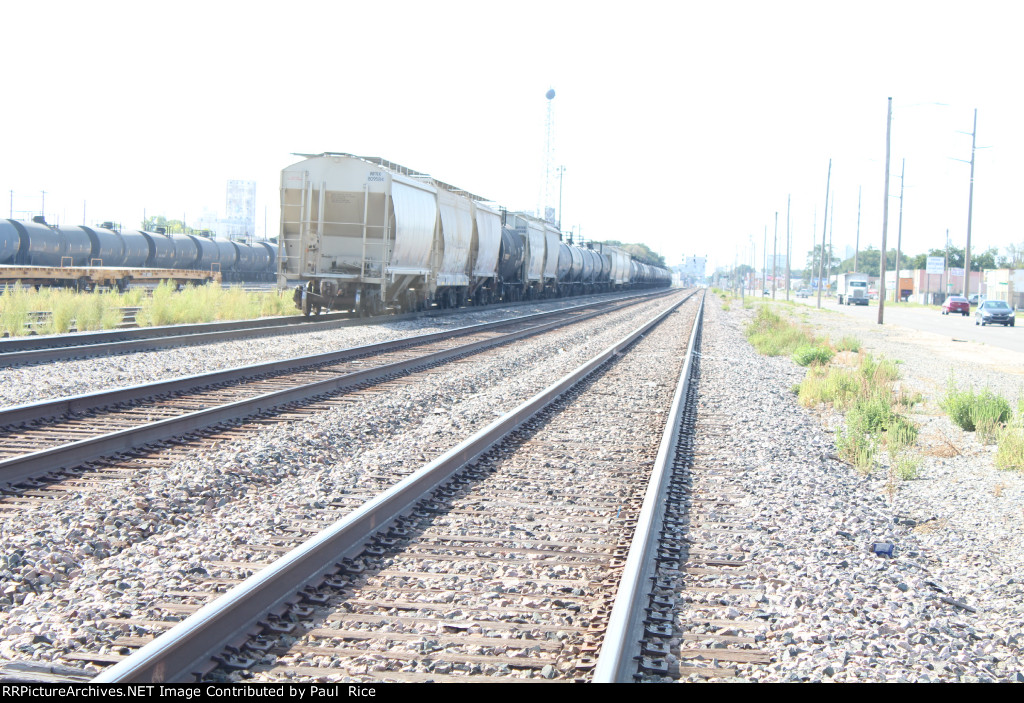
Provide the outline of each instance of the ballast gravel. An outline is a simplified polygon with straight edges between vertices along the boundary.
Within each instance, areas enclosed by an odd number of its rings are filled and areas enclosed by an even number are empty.
[[[165,467],[140,470],[126,479],[108,479],[104,485],[24,509],[12,504],[0,511],[0,539],[6,547],[0,562],[0,661],[27,660],[81,667],[81,663],[61,656],[81,650],[118,653],[117,638],[152,634],[139,620],[162,620],[175,613],[167,608],[168,601],[201,602],[181,594],[210,591],[209,580],[246,576],[248,562],[269,563],[277,554],[257,547],[276,540],[301,542],[300,529],[317,530],[351,510],[580,365],[679,298],[673,295],[478,355],[419,374],[380,393],[354,394],[350,401],[312,412],[298,420],[265,426],[261,432],[219,441]]]
[[[843,419],[826,408],[804,409],[790,388],[801,381],[806,370],[785,357],[760,357],[744,339],[743,327],[755,311],[735,302],[724,312],[718,296],[708,295],[700,381],[702,403],[731,413],[720,433],[697,439],[697,451],[747,467],[743,507],[760,529],[740,546],[756,569],[763,595],[752,616],[769,624],[762,647],[771,654],[771,665],[737,667],[741,679],[765,681],[1024,682],[1024,474],[996,470],[993,461],[994,447],[980,444],[972,433],[961,432],[938,410],[939,392],[949,375],[949,363],[914,343],[914,336],[852,325],[838,315],[813,314],[808,323],[834,339],[853,334],[872,354],[898,360],[906,391],[924,396],[908,417],[921,427],[917,449],[922,461],[918,479],[894,482],[884,469],[866,476],[837,459],[834,430]],[[976,365],[970,372],[972,382],[1002,390],[1015,402],[1018,389],[1008,388],[997,370]],[[893,556],[878,556],[872,544],[893,545]]]
[[[614,293],[477,310],[467,309],[456,314],[397,321],[384,320],[375,324],[315,332],[293,332],[249,339],[152,351],[55,362],[50,364],[30,365],[0,368],[0,408],[50,399],[154,382],[161,380],[377,343],[405,337],[543,312],[614,298]]]

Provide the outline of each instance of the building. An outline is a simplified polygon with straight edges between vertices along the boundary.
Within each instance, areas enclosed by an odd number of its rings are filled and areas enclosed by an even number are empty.
[[[217,233],[222,237],[232,239],[242,239],[251,240],[256,232],[255,220],[256,206],[256,181],[230,180],[227,182],[226,215]]]
[[[1014,308],[1024,307],[1024,269],[993,269],[984,271],[985,281],[984,294],[988,299],[1005,301]]]
[[[700,256],[685,256],[680,266],[674,267],[679,274],[681,282],[685,285],[691,285],[704,280],[706,273],[706,257]]]

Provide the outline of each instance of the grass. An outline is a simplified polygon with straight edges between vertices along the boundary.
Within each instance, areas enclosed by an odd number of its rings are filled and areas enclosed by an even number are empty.
[[[998,437],[995,464],[999,469],[1006,470],[1024,471],[1024,426],[1018,423],[1000,430]]]
[[[761,306],[746,329],[746,334],[749,341],[759,353],[769,356],[791,355],[798,349],[805,346],[814,347],[821,343],[806,329],[799,328],[785,320],[767,306]]]
[[[899,378],[898,363],[887,359],[877,359],[863,352],[858,339],[846,335],[835,345],[788,321],[766,307],[761,307],[747,327],[746,334],[752,345],[762,354],[771,355],[789,354],[797,364],[810,367],[796,390],[799,403],[807,408],[826,404],[845,414],[845,425],[836,432],[836,444],[839,456],[863,473],[870,473],[876,468],[878,452],[883,448],[889,452],[891,475],[904,479],[916,476],[921,462],[911,453],[917,441],[918,427],[897,411],[914,403],[916,399],[897,394],[893,386]],[[837,362],[837,352],[844,352]]]
[[[73,327],[79,331],[117,328],[124,321],[121,308],[138,306],[143,296],[142,290],[133,290],[123,294],[115,292],[104,292],[80,293],[69,289],[57,288],[43,288],[37,291],[34,287],[17,284],[5,289],[0,297],[0,333],[15,337],[32,333],[41,334],[53,334],[66,333]],[[50,314],[46,316],[30,315],[30,312]]]
[[[139,307],[136,320],[140,326],[166,325],[224,320],[242,320],[260,317],[298,314],[289,294],[282,292],[248,292],[238,286],[225,289],[219,286],[188,286],[179,293],[171,283],[165,282],[153,290],[152,296],[147,298],[143,289],[132,289],[123,294],[112,291],[84,293],[62,288],[43,288],[37,291],[31,286],[14,285],[6,288],[0,295],[0,335],[21,336],[28,334],[61,334],[73,328],[79,331],[117,328],[123,321],[123,307]],[[41,312],[49,315],[30,315]]]
[[[960,389],[951,377],[946,393],[940,405],[954,423],[966,431],[977,431],[980,425],[984,434],[991,434],[995,428],[1009,422],[1012,416],[1012,412],[1009,401],[988,389],[977,392],[972,388],[967,390]]]
[[[155,289],[151,297],[143,301],[136,318],[140,326],[201,323],[219,320],[242,320],[260,317],[298,314],[289,294],[280,291],[268,292],[249,292],[238,286],[224,288],[217,286],[188,286],[177,292],[172,285],[163,283]]]

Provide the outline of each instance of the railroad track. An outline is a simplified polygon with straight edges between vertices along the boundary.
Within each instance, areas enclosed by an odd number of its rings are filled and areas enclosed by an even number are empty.
[[[0,484],[17,484],[105,457],[250,416],[257,416],[310,398],[366,387],[370,384],[571,324],[637,304],[638,298],[621,301],[607,301],[503,321],[396,340],[346,350],[240,368],[5,409],[0,416]]]
[[[539,301],[529,301],[476,308],[440,309],[424,313],[411,313],[372,318],[357,318],[348,313],[329,313],[310,318],[299,316],[268,318],[256,320],[221,322],[114,330],[47,336],[31,336],[0,340],[0,364],[9,366],[44,363],[95,356],[130,353],[267,336],[320,331],[424,318],[440,318],[478,310],[514,308],[535,304]],[[636,299],[664,295],[664,290],[616,296],[600,296],[598,300],[613,299]]]
[[[125,619],[109,662],[142,647],[101,674],[97,681],[184,680],[199,672],[212,680],[347,677],[359,680],[588,680],[593,676],[637,524],[683,359],[697,305],[666,311],[541,393],[295,547],[295,536],[312,531],[325,516],[285,519],[279,533],[249,547],[266,558],[220,563],[217,575],[161,604],[187,619],[167,631],[167,622]]]

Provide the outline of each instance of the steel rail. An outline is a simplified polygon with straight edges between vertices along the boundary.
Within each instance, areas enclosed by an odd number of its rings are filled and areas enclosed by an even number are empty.
[[[560,319],[515,331],[500,337],[494,337],[404,360],[335,376],[331,378],[280,390],[229,403],[22,455],[0,460],[0,482],[14,484],[45,473],[75,467],[88,462],[137,449],[168,438],[192,433],[223,423],[238,421],[267,412],[288,404],[335,392],[465,355],[482,349],[544,332],[572,322],[582,321],[608,312],[601,310],[568,321]],[[554,313],[541,313],[540,316],[550,316]]]
[[[106,390],[9,407],[0,409],[0,427],[13,426],[66,414],[86,412],[97,408],[110,406],[161,395],[180,392],[284,371],[340,362],[416,345],[484,332],[512,324],[535,321],[592,308],[598,305],[610,308],[596,311],[600,314],[614,311],[625,306],[616,306],[622,299],[585,304],[498,321],[468,325],[441,331],[416,335],[307,356],[290,358],[163,380],[152,383]],[[578,319],[589,319],[589,315]]]
[[[702,294],[690,339],[687,354],[667,420],[666,426],[645,495],[612,609],[594,673],[593,681],[599,683],[631,683],[638,671],[637,659],[641,654],[645,612],[649,608],[650,584],[656,570],[656,555],[664,522],[665,508],[665,496],[680,435],[682,419],[691,377],[694,358],[701,354],[696,349],[702,325],[704,298]]]
[[[258,627],[260,620],[295,597],[296,592],[320,579],[342,559],[357,555],[367,540],[412,508],[427,495],[631,344],[673,312],[695,293],[690,294],[530,399],[371,500],[252,576],[122,661],[107,669],[92,681],[100,683],[184,681],[243,634]]]
[[[437,310],[424,313],[409,313],[371,318],[353,318],[344,313],[332,314],[330,320],[313,321],[306,317],[270,318],[253,321],[240,321],[87,333],[66,336],[69,343],[82,339],[88,343],[56,346],[45,346],[50,341],[63,341],[64,337],[40,337],[0,341],[0,366],[51,362],[85,357],[156,350],[174,346],[192,345],[245,339],[264,336],[310,332],[435,317],[444,317],[461,313],[481,311],[494,308],[481,307]],[[653,292],[646,291],[614,299],[621,300],[664,294],[666,289],[659,289]],[[523,301],[504,305],[512,308],[545,301]]]

